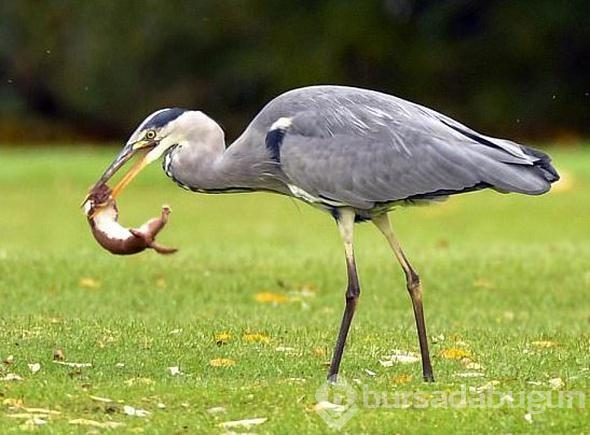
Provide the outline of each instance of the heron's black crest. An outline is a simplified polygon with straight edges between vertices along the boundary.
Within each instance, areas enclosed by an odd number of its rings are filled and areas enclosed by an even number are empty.
[[[143,128],[143,129],[156,128],[154,129],[160,128],[177,118],[187,110],[179,108],[168,108],[170,109],[165,109],[157,113],[149,119],[148,119]]]
[[[269,151],[273,160],[280,163],[280,147],[286,132],[286,128],[277,128],[269,131],[266,136],[265,141],[266,147]]]

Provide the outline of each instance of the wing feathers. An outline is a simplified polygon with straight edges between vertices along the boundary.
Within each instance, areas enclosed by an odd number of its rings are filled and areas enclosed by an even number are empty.
[[[500,191],[538,194],[546,192],[558,175],[545,154],[509,141],[484,136],[436,112],[420,107],[409,112],[414,106],[404,107],[402,119],[393,115],[402,109],[368,107],[363,101],[363,105],[350,104],[301,112],[292,118],[279,143],[274,144],[283,171],[291,183],[317,197],[324,197],[362,209],[372,208],[376,203],[391,202],[420,197],[432,197],[491,187]]]

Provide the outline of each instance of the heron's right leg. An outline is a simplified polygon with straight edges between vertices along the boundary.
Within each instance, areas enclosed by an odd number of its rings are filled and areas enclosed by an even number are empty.
[[[355,311],[360,291],[359,282],[355,263],[353,247],[353,233],[355,217],[354,210],[346,208],[341,208],[337,217],[337,222],[344,245],[347,269],[348,283],[345,298],[346,303],[340,328],[333,355],[328,374],[328,379],[335,381],[334,376],[337,376],[344,348],[348,333]]]
[[[373,222],[386,238],[395,256],[403,269],[406,279],[407,289],[411,298],[417,330],[421,354],[424,380],[428,382],[434,382],[433,372],[430,359],[422,299],[422,286],[418,275],[409,262],[392,230],[387,214],[372,217]]]

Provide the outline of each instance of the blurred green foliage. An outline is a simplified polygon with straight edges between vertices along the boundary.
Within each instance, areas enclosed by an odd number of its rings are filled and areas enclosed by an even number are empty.
[[[349,84],[381,90],[430,106],[485,131],[500,135],[541,137],[590,134],[590,3],[586,0],[489,1],[333,0],[312,1],[256,0],[207,0],[191,1],[127,0],[59,1],[5,0],[0,3],[0,141],[58,137],[70,131],[97,139],[121,139],[147,114],[162,106],[198,107],[221,122],[230,137],[235,137],[265,102],[286,89],[317,83]],[[35,120],[49,121],[50,129],[36,128]]]

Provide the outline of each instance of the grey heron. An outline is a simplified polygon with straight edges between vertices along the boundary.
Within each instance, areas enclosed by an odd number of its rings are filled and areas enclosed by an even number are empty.
[[[546,153],[507,140],[483,135],[456,121],[429,108],[380,92],[344,86],[311,86],[288,91],[269,102],[255,117],[246,129],[230,146],[226,147],[223,130],[217,123],[200,111],[169,108],[156,111],[140,124],[116,158],[100,178],[96,185],[104,184],[134,155],[142,156],[113,189],[113,197],[117,196],[144,167],[163,156],[163,168],[167,176],[187,190],[205,193],[268,191],[294,197],[330,213],[336,221],[344,246],[348,283],[345,293],[345,307],[328,374],[329,379],[338,374],[344,347],[360,293],[353,246],[353,229],[356,222],[371,221],[385,237],[403,271],[413,308],[421,355],[423,376],[426,381],[434,381],[428,347],[421,282],[393,232],[387,214],[393,207],[443,199],[451,195],[488,188],[498,191],[537,195],[547,192],[559,176]]]

